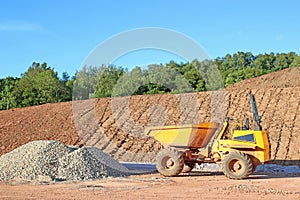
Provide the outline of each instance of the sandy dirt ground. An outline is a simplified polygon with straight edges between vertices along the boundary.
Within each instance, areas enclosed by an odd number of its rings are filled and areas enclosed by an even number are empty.
[[[241,199],[245,200],[262,199],[300,199],[300,175],[287,176],[282,174],[254,174],[249,179],[243,180],[231,180],[227,178],[221,173],[214,173],[194,172],[194,173],[177,177],[166,178],[158,174],[136,175],[124,178],[111,178],[94,181],[76,182],[62,182],[58,183],[42,182],[29,183],[16,181],[0,183],[0,199],[134,199],[212,199]]]

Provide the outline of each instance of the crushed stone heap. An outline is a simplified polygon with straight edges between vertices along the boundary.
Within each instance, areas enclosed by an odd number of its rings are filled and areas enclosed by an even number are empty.
[[[124,176],[129,175],[128,169],[104,153],[99,149],[92,147],[76,148],[78,147],[69,147],[57,141],[39,140],[41,141],[32,141],[0,157],[0,180],[35,180],[42,176],[50,177],[53,180],[86,180],[99,179],[110,176]]]

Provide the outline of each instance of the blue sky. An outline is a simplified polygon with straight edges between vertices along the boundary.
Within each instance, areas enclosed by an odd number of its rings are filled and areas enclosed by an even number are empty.
[[[72,75],[81,68],[82,63],[93,49],[107,39],[122,32],[137,28],[150,27],[159,27],[174,30],[190,37],[202,46],[211,58],[221,57],[229,53],[234,53],[238,51],[249,51],[255,54],[273,52],[277,53],[295,51],[298,55],[300,51],[299,39],[300,33],[300,15],[299,11],[300,1],[295,0],[275,1],[267,0],[263,1],[221,0],[202,1],[198,0],[181,1],[173,0],[122,0],[97,1],[45,0],[0,0],[0,78],[11,76],[19,77],[21,73],[24,73],[33,62],[46,62],[60,74],[65,71]],[[180,61],[178,57],[171,54],[159,51],[142,51],[123,56],[114,63],[128,68],[151,63],[164,63],[172,59]]]

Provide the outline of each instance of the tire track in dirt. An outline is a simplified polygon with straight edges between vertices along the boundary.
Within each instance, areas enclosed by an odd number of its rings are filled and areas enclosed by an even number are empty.
[[[230,116],[229,113],[229,107],[231,106],[232,96],[231,98],[232,95],[233,94],[228,91],[226,91],[226,98],[225,96],[226,100],[226,116],[230,117],[228,116]]]
[[[265,91],[260,89],[256,89],[251,92],[254,94],[258,111],[258,114],[261,116],[262,120],[262,128],[265,129],[266,125],[265,123],[266,121],[263,116],[262,113],[266,111],[265,110],[266,108],[262,105],[266,105],[264,103],[264,99]],[[249,95],[246,96],[248,97],[244,100],[248,102],[247,116],[249,119],[252,128],[253,126],[254,128],[254,122],[252,110],[252,106],[250,100]]]
[[[250,125],[252,125],[252,118],[251,114],[252,114],[251,110],[251,106],[249,98],[249,94],[247,90],[244,90],[243,92],[242,90],[239,96],[240,96],[239,103],[240,101],[239,108],[239,118],[237,120],[240,124],[244,124],[244,123],[247,117],[249,120]],[[256,90],[255,92],[254,90],[253,93],[256,97],[257,93]]]
[[[162,101],[162,97],[160,96],[154,96],[156,97],[152,102],[154,103],[149,103],[149,105],[147,109],[146,108],[147,112],[146,114],[147,118],[144,122],[143,125],[146,126],[161,126],[165,125],[167,120],[171,118],[170,117],[169,115],[168,117],[167,110],[168,109]],[[169,102],[170,100],[171,99],[166,99],[166,102]],[[138,107],[134,108],[138,110]]]
[[[210,93],[211,95],[211,117],[210,121],[221,123],[223,123],[226,116],[226,109],[227,111],[226,102],[226,91],[224,90],[220,90],[218,91],[214,91]]]
[[[259,113],[262,118],[262,126],[264,130],[266,126],[267,128],[268,121],[270,120],[265,119],[264,113],[265,115],[267,108],[269,104],[269,99],[271,91],[270,93],[266,93],[266,91],[261,89],[260,91],[259,89],[261,96],[262,97],[257,99],[258,101],[258,109]],[[265,105],[267,106],[262,106]]]
[[[290,128],[291,129],[290,134],[288,140],[287,149],[285,157],[285,160],[291,160],[296,156],[294,155],[298,155],[298,165],[300,165],[300,151],[299,144],[296,142],[300,140],[299,135],[294,133],[299,133],[300,129],[300,120],[299,116],[300,112],[300,97],[296,95],[297,93],[299,96],[300,91],[299,88],[295,88],[295,90],[293,90],[293,94],[290,99],[290,105],[294,105],[289,109],[294,111],[294,115],[292,116],[292,120]],[[294,144],[293,142],[294,140]]]
[[[211,101],[211,97],[209,92],[202,92],[204,93],[199,93],[197,94],[197,98],[203,99],[203,101],[201,102],[203,102],[200,106],[199,113],[200,122],[201,121],[206,122],[204,121],[209,121],[209,120],[211,116],[211,107],[210,103]]]
[[[151,103],[149,98],[146,98],[142,96],[138,96],[134,98],[131,98],[130,100],[129,109],[131,113],[130,114],[131,117],[134,123],[138,126],[142,126],[147,124],[148,120],[148,116],[149,110],[147,110],[147,109],[152,106],[150,105]],[[139,108],[141,109],[138,109]]]
[[[266,123],[266,127],[262,127],[265,129],[270,133],[272,133],[273,134],[270,134],[271,152],[271,157],[272,159],[276,158],[276,157],[279,147],[278,143],[279,143],[281,139],[280,136],[280,132],[282,127],[282,123],[280,122],[280,118],[278,121],[278,115],[276,115],[276,110],[278,109],[274,109],[276,106],[280,96],[280,90],[282,89],[270,89],[271,94],[268,100],[269,101],[267,104],[264,115],[264,119],[270,122],[268,123]]]
[[[237,118],[238,120],[239,113],[237,112],[239,108],[238,108],[240,101],[240,97],[238,93],[236,92],[231,92],[230,90],[231,96],[230,94],[231,100],[229,104],[230,106],[228,108],[228,117],[229,117],[236,120]]]
[[[98,145],[102,150],[117,159],[121,159],[124,161],[133,161],[133,159],[142,158],[142,157],[149,160],[153,158],[145,157],[145,152],[150,151],[155,151],[150,148],[155,148],[159,149],[159,147],[152,144],[145,147],[150,140],[150,143],[158,143],[152,139],[142,138],[138,137],[131,132],[127,132],[128,126],[125,122],[133,115],[137,116],[135,111],[140,111],[135,108],[128,110],[125,104],[114,111],[114,114],[112,114],[112,106],[111,108],[112,101],[107,104],[106,114],[102,116],[108,115],[110,117],[102,117],[107,120],[101,120],[101,126],[104,130],[107,139],[104,145]],[[130,105],[136,105],[140,106],[140,104],[136,104],[136,102],[143,102],[141,100],[142,96],[137,96],[130,99]],[[158,96],[158,102],[161,97],[162,96]],[[115,121],[117,121],[120,120],[118,125]],[[149,102],[146,102],[146,108],[147,106]],[[113,103],[118,103],[117,101]]]
[[[231,119],[229,122],[229,126],[227,130],[230,130],[231,130],[233,126],[235,123],[239,123],[243,124],[244,117],[244,111],[241,105],[242,103],[243,95],[245,95],[245,91],[243,90],[241,91],[228,91],[228,93],[230,93],[228,101],[228,109],[227,107],[228,112],[227,116]],[[230,132],[228,131],[227,133],[227,137],[231,138]]]
[[[99,124],[96,117],[95,106],[95,102],[96,102],[93,98],[92,100],[88,100],[80,101],[73,102],[73,116],[75,124],[76,129],[81,140],[84,144],[89,145],[90,145],[90,140],[99,128]]]
[[[277,147],[274,157],[274,159],[278,158],[285,158],[286,156],[287,150],[289,147],[288,140],[289,136],[291,133],[291,118],[292,114],[295,110],[295,109],[288,106],[290,103],[292,92],[291,90],[282,89],[280,95],[281,97],[277,105],[274,106],[278,109],[276,109],[276,118],[278,118],[278,123],[282,123],[280,130]]]

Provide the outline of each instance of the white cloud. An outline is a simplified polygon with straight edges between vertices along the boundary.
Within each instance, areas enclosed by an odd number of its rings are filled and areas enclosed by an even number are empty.
[[[0,22],[0,31],[35,31],[40,29],[40,26],[36,24],[32,23],[24,22]]]

